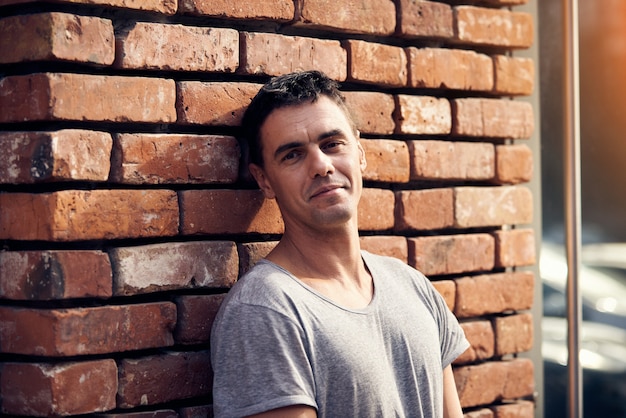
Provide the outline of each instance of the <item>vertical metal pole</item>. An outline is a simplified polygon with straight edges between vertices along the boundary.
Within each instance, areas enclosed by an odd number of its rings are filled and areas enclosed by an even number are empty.
[[[581,296],[579,292],[580,251],[581,246],[580,151],[580,139],[579,80],[578,29],[578,0],[563,0],[564,44],[564,116],[565,216],[565,239],[568,269],[567,286],[568,361],[568,409],[570,418],[582,418],[583,407],[582,390],[582,371],[580,361],[580,325],[582,320],[581,309]]]

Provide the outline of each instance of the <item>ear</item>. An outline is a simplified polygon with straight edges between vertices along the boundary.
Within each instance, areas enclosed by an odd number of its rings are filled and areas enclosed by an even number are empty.
[[[359,159],[361,172],[364,172],[367,166],[366,156],[360,140],[361,139],[357,138],[357,145],[359,152]]]
[[[270,182],[265,174],[264,169],[258,165],[250,162],[249,166],[249,170],[255,179],[260,188],[263,192],[266,198],[271,199],[275,199],[275,194],[272,187]]]

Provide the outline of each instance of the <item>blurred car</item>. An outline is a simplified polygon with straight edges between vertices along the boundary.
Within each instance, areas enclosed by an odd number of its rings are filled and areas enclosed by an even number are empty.
[[[597,417],[626,418],[626,331],[609,325],[583,321],[580,328],[580,361],[582,369],[583,399],[583,417]],[[542,353],[544,364],[544,417],[549,418],[567,418],[567,388],[568,382],[567,361],[568,357],[567,342],[567,323],[565,318],[546,317],[542,318]]]
[[[579,279],[579,287],[582,300],[582,316],[584,320],[607,324],[626,329],[626,270],[595,264],[591,264],[586,261],[581,265]],[[543,243],[541,251],[540,262],[540,272],[542,283],[544,316],[566,317],[566,295],[567,265],[563,248],[552,244]],[[592,257],[587,255],[586,260],[590,259],[599,260],[599,257]]]
[[[583,382],[583,417],[607,417],[626,418],[626,270],[620,267],[621,258],[605,250],[585,246],[582,252],[579,282],[582,304],[581,308],[583,320],[580,326],[580,358]],[[563,247],[544,242],[540,259],[540,272],[543,292],[542,353],[544,364],[544,416],[548,418],[565,418],[567,413],[567,387],[568,383],[567,362],[568,353],[567,346],[566,295],[567,266]]]

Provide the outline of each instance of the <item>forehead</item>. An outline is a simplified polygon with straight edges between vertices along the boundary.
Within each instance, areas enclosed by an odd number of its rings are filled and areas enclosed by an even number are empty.
[[[295,141],[314,138],[321,134],[332,130],[344,132],[348,134],[352,132],[352,124],[345,110],[329,98],[323,96],[314,102],[308,102],[296,105],[277,108],[269,114],[260,129],[260,140],[265,144],[279,140]]]

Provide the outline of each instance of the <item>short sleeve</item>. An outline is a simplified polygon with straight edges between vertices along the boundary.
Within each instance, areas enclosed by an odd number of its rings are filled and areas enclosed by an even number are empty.
[[[230,417],[243,416],[262,412],[285,406],[300,404],[316,407],[313,374],[302,337],[302,330],[297,321],[268,307],[232,301],[219,314],[214,325],[211,340],[211,356],[214,375],[213,388],[214,413],[216,417]]]

